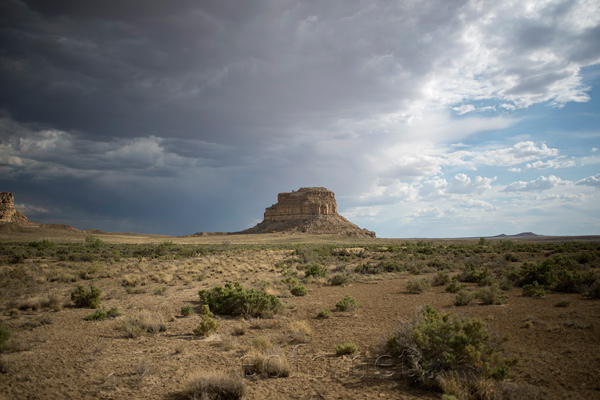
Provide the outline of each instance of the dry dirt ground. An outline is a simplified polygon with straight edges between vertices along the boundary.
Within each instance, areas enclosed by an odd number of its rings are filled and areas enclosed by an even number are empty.
[[[240,249],[179,260],[128,259],[95,267],[91,279],[47,281],[43,271],[61,268],[61,263],[51,260],[27,260],[19,266],[4,266],[38,271],[30,284],[16,289],[2,288],[1,322],[11,334],[13,350],[0,354],[0,399],[179,399],[187,381],[197,372],[240,370],[251,348],[259,342],[273,343],[290,362],[290,376],[273,378],[246,378],[247,398],[255,399],[440,399],[442,394],[411,386],[385,367],[374,365],[377,357],[385,354],[382,345],[397,326],[399,320],[413,317],[423,305],[429,304],[438,310],[482,319],[493,334],[510,336],[506,352],[519,358],[519,364],[511,369],[513,382],[523,389],[514,398],[573,399],[600,399],[600,301],[588,299],[579,294],[551,293],[542,298],[523,297],[520,288],[508,289],[508,304],[453,306],[455,294],[445,292],[444,286],[435,286],[419,294],[409,294],[404,286],[410,275],[407,271],[360,277],[346,286],[332,286],[321,280],[305,284],[310,293],[302,297],[294,297],[281,282],[282,274],[275,264],[290,257],[291,249]],[[221,329],[206,339],[192,334],[199,321],[199,290],[239,280],[246,287],[262,287],[282,300],[286,310],[271,319],[247,319],[216,316]],[[122,316],[102,321],[85,321],[85,317],[95,310],[72,307],[69,295],[77,283],[99,287],[103,293],[102,307],[117,307]],[[125,321],[143,312],[158,313],[164,317],[166,330],[128,338],[123,329]],[[354,297],[363,306],[354,312],[333,312],[330,319],[316,319],[317,313],[324,308],[332,309],[346,294]],[[359,349],[357,356],[335,356],[334,346],[347,342],[355,343]],[[159,242],[165,238],[120,235],[117,239],[106,236],[103,241]],[[37,307],[35,302],[47,295],[58,297],[65,307]],[[202,237],[169,240],[188,243],[223,242],[224,238]],[[186,317],[181,316],[181,306],[192,305],[197,314]],[[563,298],[571,301],[569,307],[559,308],[554,305]],[[62,240],[82,241],[81,237],[65,235]],[[63,263],[64,268],[86,268]],[[29,309],[22,305],[28,300],[34,305]],[[247,234],[240,241],[253,240]],[[433,278],[433,272],[421,275]]]

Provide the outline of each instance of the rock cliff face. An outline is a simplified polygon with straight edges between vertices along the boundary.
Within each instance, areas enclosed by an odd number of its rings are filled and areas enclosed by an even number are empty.
[[[15,209],[14,204],[14,197],[12,193],[6,192],[0,192],[0,223],[16,223],[22,225],[36,225],[29,221],[25,215]]]
[[[333,192],[321,187],[315,188],[300,188],[299,191],[293,191],[290,193],[278,193],[278,202],[265,210],[264,217],[264,222],[283,221],[291,219],[304,219],[322,215],[337,215],[337,206]]]
[[[375,233],[359,227],[353,224],[337,213],[337,204],[333,192],[321,187],[309,187],[286,193],[279,193],[277,203],[265,209],[264,220],[254,227],[240,233],[300,232],[335,234],[347,236],[359,236],[375,237]]]

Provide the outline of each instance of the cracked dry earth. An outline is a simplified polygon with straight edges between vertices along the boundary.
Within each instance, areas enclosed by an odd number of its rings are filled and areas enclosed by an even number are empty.
[[[577,294],[549,294],[541,300],[523,296],[518,288],[508,290],[509,304],[497,306],[471,305],[463,307],[453,306],[455,294],[445,292],[443,287],[433,287],[420,294],[408,294],[403,286],[410,277],[409,273],[389,273],[354,282],[345,287],[308,283],[309,294],[303,297],[293,297],[280,283],[282,275],[273,265],[285,258],[287,252],[262,250],[234,255],[208,256],[187,262],[188,271],[204,270],[204,280],[168,280],[173,262],[151,261],[146,267],[163,273],[161,284],[149,279],[142,264],[138,273],[144,283],[128,293],[121,280],[113,277],[98,278],[91,282],[106,294],[101,304],[108,309],[116,306],[124,315],[104,321],[84,321],[93,310],[67,306],[58,312],[45,309],[10,314],[6,308],[2,317],[3,325],[21,345],[20,351],[0,353],[3,369],[0,375],[0,399],[178,399],[187,380],[197,372],[239,370],[244,356],[259,337],[276,344],[290,358],[290,377],[246,379],[248,399],[439,399],[441,394],[413,387],[385,367],[376,368],[373,362],[383,352],[381,344],[388,338],[401,318],[411,318],[426,303],[439,310],[482,319],[493,334],[510,335],[507,352],[520,358],[519,365],[512,369],[514,383],[538,390],[543,399],[600,399],[600,301],[588,300]],[[269,283],[269,291],[280,296],[287,309],[273,319],[253,320],[216,316],[221,326],[219,333],[202,339],[191,334],[199,322],[198,290],[238,280],[246,287]],[[125,319],[144,310],[158,312],[165,317],[166,331],[127,338],[122,329]],[[362,306],[355,313],[333,312],[330,319],[316,319],[317,312],[325,308],[332,309],[346,294],[356,298]],[[49,282],[32,288],[29,296],[52,291],[61,295],[68,305],[68,295],[75,284]],[[356,358],[335,356],[334,346],[347,342],[358,344],[359,354]],[[293,321],[304,321],[313,331],[300,339],[290,326]],[[181,317],[181,307],[188,304],[195,308],[196,315]],[[567,298],[572,302],[568,308],[555,308],[556,301]],[[233,335],[241,324],[246,327],[244,335]],[[166,291],[156,294],[154,289],[164,284]]]

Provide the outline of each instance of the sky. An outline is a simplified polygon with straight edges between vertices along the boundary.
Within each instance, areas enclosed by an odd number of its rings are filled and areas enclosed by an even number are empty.
[[[17,208],[35,222],[68,224],[80,229],[185,235],[201,231],[240,231],[261,222],[265,208],[277,202],[277,194],[311,186],[325,187],[335,192],[339,213],[354,223],[389,238],[475,237],[530,232],[545,235],[600,235],[600,0],[408,0],[395,2],[375,0],[292,1],[288,0],[182,0],[176,1],[140,0],[89,2],[74,0],[0,0],[0,191],[14,192]]]

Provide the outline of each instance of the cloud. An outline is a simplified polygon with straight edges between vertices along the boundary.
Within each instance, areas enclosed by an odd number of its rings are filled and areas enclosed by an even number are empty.
[[[457,203],[457,206],[462,208],[471,209],[480,209],[488,211],[496,210],[496,207],[487,201],[474,199],[467,199]]]
[[[439,219],[448,217],[456,214],[457,210],[451,207],[428,207],[424,208],[416,209],[410,212],[407,216],[410,218]]]
[[[47,214],[51,212],[47,209],[42,207],[30,205],[22,204],[14,204],[15,208],[22,213],[27,216],[37,215],[42,214]]]
[[[475,110],[475,107],[471,104],[466,104],[458,107],[453,107],[452,109],[456,111],[457,111],[458,114],[461,115],[471,112]]]
[[[164,1],[51,2],[39,0],[9,0],[0,2],[0,42],[0,170],[3,185],[17,185],[30,195],[25,204],[38,204],[33,193],[43,196],[54,208],[81,210],[80,221],[117,221],[132,216],[125,226],[131,230],[137,215],[158,230],[183,233],[174,221],[179,217],[187,229],[201,222],[209,225],[202,229],[241,229],[261,215],[274,193],[315,185],[334,188],[341,204],[366,218],[407,202],[428,214],[434,201],[452,199],[458,212],[467,206],[465,197],[488,196],[497,180],[477,175],[497,175],[492,166],[510,167],[514,171],[568,167],[573,160],[584,166],[597,164],[600,157],[558,160],[558,148],[530,139],[539,133],[520,136],[517,144],[507,144],[508,131],[526,119],[525,109],[536,103],[560,107],[569,102],[588,102],[591,91],[582,78],[587,66],[600,64],[598,33],[600,12],[593,0],[533,2],[452,2],[433,0],[418,2],[348,2],[341,0],[310,2],[255,0],[241,3],[182,0],[168,5]],[[188,202],[163,215],[165,204],[175,200]],[[100,204],[108,192],[121,207]],[[440,212],[450,214],[452,210],[439,206]],[[524,188],[536,186],[523,181]]]
[[[491,187],[491,183],[497,179],[478,176],[472,179],[463,173],[460,173],[451,178],[450,182],[448,182],[444,179],[440,178],[424,181],[420,186],[419,191],[419,195],[425,197],[438,197],[453,194],[459,195],[474,194],[481,194]]]
[[[534,142],[531,141],[517,142],[513,147],[501,149],[484,151],[474,155],[474,161],[478,163],[486,165],[505,166],[510,166],[537,159],[557,156],[559,151],[555,148],[550,148],[544,143],[537,147]]]
[[[524,169],[547,169],[551,168],[555,169],[562,168],[567,168],[576,166],[575,161],[571,160],[566,161],[556,160],[549,160],[545,162],[540,160],[533,163],[529,163],[525,165]]]
[[[439,197],[445,195],[445,191],[448,186],[448,182],[444,179],[439,178],[435,179],[424,181],[421,185],[419,189],[419,195],[423,197],[431,196],[432,197]]]
[[[578,193],[562,193],[564,194],[549,193],[551,194],[539,195],[534,198],[538,201],[559,200],[567,202],[577,202],[586,200],[590,198],[590,196],[586,194]]]
[[[475,177],[473,181],[465,174],[456,174],[451,180],[446,191],[447,193],[462,194],[481,194],[487,190],[491,188],[491,183],[495,181],[497,177],[491,178],[487,178],[479,176]]]
[[[527,182],[520,181],[514,182],[506,186],[503,190],[505,192],[523,192],[542,191],[550,189],[564,183],[561,179],[551,174],[549,177],[542,176],[535,180]]]
[[[548,101],[558,104],[589,99],[579,73],[582,66],[598,62],[599,52],[596,43],[597,11],[591,1],[555,2],[545,6],[487,2],[484,7],[469,1],[451,7],[438,0],[417,3],[357,2],[298,3],[287,1],[277,4],[259,0],[243,6],[185,1],[166,7],[159,1],[132,2],[129,6],[111,2],[110,13],[92,5],[63,4],[49,7],[46,2],[13,0],[3,3],[5,50],[3,54],[0,103],[19,119],[51,124],[57,129],[70,132],[74,130],[108,136],[202,137],[205,141],[232,145],[243,130],[249,142],[289,133],[287,126],[327,126],[341,119],[362,120],[371,115],[397,116],[405,121],[418,120],[430,109],[452,108],[462,113],[491,106],[472,105],[479,100],[495,100],[508,110]]]
[[[597,175],[587,177],[576,182],[576,185],[580,185],[596,187],[600,188],[600,174],[595,174]]]

